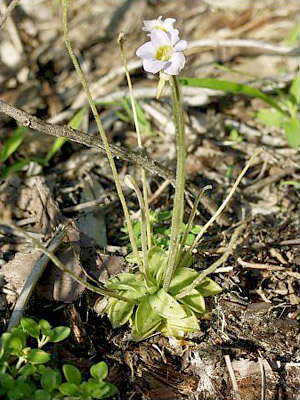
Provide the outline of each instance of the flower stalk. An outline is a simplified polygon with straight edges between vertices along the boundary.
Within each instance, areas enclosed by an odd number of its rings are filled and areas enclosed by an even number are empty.
[[[181,230],[183,221],[184,209],[185,170],[185,162],[186,154],[184,128],[184,120],[181,99],[180,90],[177,76],[172,76],[170,80],[172,95],[172,103],[174,115],[174,119],[176,140],[177,161],[176,174],[176,180],[171,228],[170,240],[168,257],[167,266],[164,278],[163,289],[167,292],[176,267],[175,263],[177,258],[179,247]]]

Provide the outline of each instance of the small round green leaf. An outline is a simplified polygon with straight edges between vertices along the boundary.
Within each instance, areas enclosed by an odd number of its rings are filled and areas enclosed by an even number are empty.
[[[21,351],[23,346],[22,339],[12,333],[5,332],[1,337],[1,347],[6,350],[12,353],[12,354],[16,354]]]
[[[0,374],[0,381],[1,387],[6,388],[4,389],[9,389],[13,387],[15,382],[14,378],[9,374],[7,373],[4,373]]]
[[[53,370],[49,368],[44,373],[41,378],[41,385],[43,389],[50,393],[57,387],[56,374]]]
[[[89,381],[87,382],[83,382],[80,387],[83,393],[83,394],[87,396],[92,394],[93,390],[97,389],[98,385],[98,383],[97,381],[93,379],[89,379]]]
[[[20,370],[20,374],[25,378],[26,378],[31,375],[35,373],[37,370],[37,369],[34,365],[30,364],[27,364],[23,366]]]
[[[53,329],[50,337],[50,342],[58,342],[63,340],[68,337],[71,331],[69,327],[61,326],[60,326]]]
[[[39,338],[40,333],[40,329],[39,326],[33,319],[29,318],[22,318],[21,320],[21,324],[24,330],[31,336],[35,338]]]
[[[49,322],[43,319],[42,318],[39,322],[39,326],[43,334],[47,335],[47,333],[49,330],[50,329],[51,331],[51,326]]]
[[[70,396],[74,396],[78,394],[79,392],[78,387],[73,383],[65,382],[67,383],[62,383],[59,387],[60,392],[64,395]]]
[[[78,368],[72,365],[68,365],[67,364],[63,365],[63,371],[67,382],[72,383],[76,385],[80,385],[81,381],[81,373]]]
[[[113,385],[109,383],[103,382],[101,382],[105,384],[104,385],[100,387],[100,386],[92,392],[92,397],[96,399],[103,399],[108,398],[112,396],[118,392],[118,389]]]
[[[107,364],[103,361],[100,362],[92,366],[90,369],[91,376],[99,381],[101,381],[105,379],[107,377],[108,373],[108,368]]]
[[[32,364],[43,364],[49,361],[50,359],[50,354],[49,354],[42,350],[38,349],[33,349],[27,357],[27,361],[31,363]]]
[[[38,390],[34,393],[33,398],[33,400],[51,400],[51,396],[47,391],[43,390]]]

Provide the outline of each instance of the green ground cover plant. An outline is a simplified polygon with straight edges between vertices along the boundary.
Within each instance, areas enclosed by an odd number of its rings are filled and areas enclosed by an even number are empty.
[[[79,369],[72,365],[64,364],[61,371],[52,366],[50,353],[42,349],[47,343],[54,343],[61,342],[70,335],[70,327],[60,326],[52,328],[48,321],[43,319],[37,322],[30,318],[22,318],[20,324],[9,332],[2,334],[0,341],[0,398],[5,400],[87,400],[108,398],[117,393],[117,388],[113,385],[104,381],[108,373],[108,368],[105,362],[94,364],[90,369],[91,377],[87,380],[83,380]]]

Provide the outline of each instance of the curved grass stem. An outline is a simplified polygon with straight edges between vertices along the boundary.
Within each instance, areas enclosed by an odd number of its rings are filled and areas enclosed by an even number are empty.
[[[257,149],[246,164],[242,171],[238,177],[230,191],[222,204],[216,212],[203,227],[198,234],[195,239],[192,245],[188,251],[185,255],[182,262],[185,263],[191,255],[196,246],[199,242],[203,235],[218,217],[221,214],[228,204],[235,192],[242,179],[251,165],[253,161],[263,150],[262,148],[258,149]]]
[[[118,41],[125,70],[126,77],[129,91],[134,122],[137,136],[137,141],[139,149],[142,150],[142,142],[139,123],[137,114],[135,101],[133,93],[133,89],[130,75],[127,63],[124,47],[124,34],[122,31],[119,36]],[[152,234],[150,220],[149,202],[147,186],[146,175],[146,171],[141,167],[141,176],[143,192],[143,196],[145,209],[145,216],[147,236],[148,249],[150,250],[152,246],[152,242],[151,238]]]

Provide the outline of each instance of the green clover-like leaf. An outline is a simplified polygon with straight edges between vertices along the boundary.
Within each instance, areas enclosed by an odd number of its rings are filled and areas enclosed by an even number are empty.
[[[35,338],[39,338],[40,332],[40,328],[37,322],[30,318],[25,318],[25,317],[21,319],[21,324],[24,330],[31,336]]]
[[[32,349],[27,357],[27,361],[31,363],[32,364],[43,364],[49,361],[50,359],[50,354],[49,354],[42,350],[38,349]]]
[[[64,366],[63,364],[63,372],[67,382],[72,383],[78,386],[79,385],[80,385],[82,379],[80,370],[76,367],[72,365],[65,364]]]
[[[59,390],[63,395],[70,396],[75,396],[79,394],[79,390],[77,386],[73,383],[66,382],[61,384],[60,383]]]
[[[40,389],[38,391],[37,389],[33,395],[33,400],[51,400],[51,396],[47,391]]]
[[[43,389],[50,393],[56,388],[60,385],[58,383],[57,380],[57,375],[53,369],[49,368],[44,373],[41,378],[41,385]]]
[[[10,374],[6,373],[1,373],[0,376],[0,383],[2,388],[9,389],[13,387],[15,383],[15,381],[13,377]]]
[[[108,368],[107,364],[103,361],[93,365],[90,369],[91,376],[97,380],[100,381],[104,380],[107,376],[108,374]]]
[[[64,326],[59,326],[51,330],[51,334],[49,331],[50,337],[49,341],[52,342],[59,342],[67,338],[69,335],[71,331],[72,330],[68,327]]]

